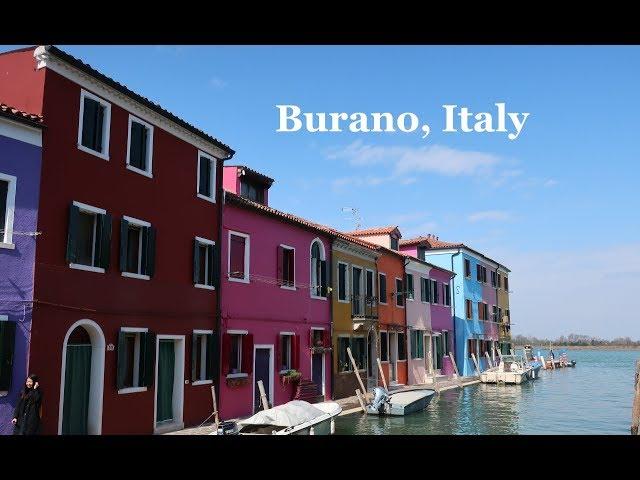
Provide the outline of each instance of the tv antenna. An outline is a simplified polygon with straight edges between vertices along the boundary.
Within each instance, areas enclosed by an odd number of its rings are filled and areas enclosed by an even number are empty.
[[[358,209],[354,207],[342,207],[342,212],[350,213],[352,215],[349,217],[345,219],[353,221],[356,225],[355,230],[359,230],[361,226],[361,217]]]

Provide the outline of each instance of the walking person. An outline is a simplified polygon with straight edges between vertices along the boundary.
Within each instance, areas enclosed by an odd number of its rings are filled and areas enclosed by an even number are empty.
[[[42,393],[38,382],[38,378],[35,374],[30,374],[25,381],[25,386],[21,392],[14,413],[12,421],[14,425],[14,435],[35,435],[39,433],[41,419],[40,414],[42,398]]]

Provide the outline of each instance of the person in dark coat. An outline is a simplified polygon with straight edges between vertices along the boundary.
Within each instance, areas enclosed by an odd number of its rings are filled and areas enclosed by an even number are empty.
[[[15,409],[12,422],[14,425],[14,435],[34,435],[38,434],[40,427],[40,413],[42,398],[42,393],[38,382],[38,378],[35,374],[30,374],[25,381],[25,386],[22,390]]]

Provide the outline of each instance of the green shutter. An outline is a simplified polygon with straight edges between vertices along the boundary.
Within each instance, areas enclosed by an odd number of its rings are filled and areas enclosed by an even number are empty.
[[[98,215],[98,220],[100,224],[99,252],[98,261],[99,266],[105,269],[108,269],[110,261],[110,250],[112,227],[112,217],[110,214]]]
[[[129,222],[123,218],[120,222],[120,256],[119,261],[120,267],[120,271],[124,272],[126,271],[127,261],[128,235]]]
[[[206,380],[213,380],[216,373],[217,373],[219,360],[218,355],[218,340],[217,331],[214,331],[213,333],[207,336],[207,350],[206,373]]]
[[[152,227],[145,227],[143,230],[143,243],[145,246],[145,256],[143,266],[143,274],[153,277],[155,270],[156,244],[156,228]]]
[[[192,332],[192,343],[191,366],[191,379],[192,383],[200,379],[198,377],[197,352],[198,335]]]
[[[413,359],[418,358],[417,355],[416,335],[416,331],[415,330],[411,330],[411,335],[410,333],[411,339],[411,358]]]
[[[151,387],[154,381],[155,361],[155,349],[156,337],[153,332],[140,333],[140,341],[142,349],[141,355],[142,365],[142,372],[140,376],[141,386]]]
[[[12,373],[13,359],[15,347],[15,341],[16,323],[11,321],[0,321],[0,391],[9,391],[11,386],[12,378]]]
[[[195,239],[194,242],[194,250],[193,273],[193,283],[198,285],[199,281],[199,268],[200,260],[199,243],[197,239]]]
[[[117,389],[119,390],[124,388],[124,381],[126,374],[127,361],[126,356],[126,352],[125,348],[126,344],[125,331],[124,333],[121,329],[118,333],[117,360]]]
[[[69,214],[68,236],[67,240],[66,259],[68,263],[75,263],[77,259],[77,243],[76,245],[79,213],[79,208],[72,203],[70,207]]]

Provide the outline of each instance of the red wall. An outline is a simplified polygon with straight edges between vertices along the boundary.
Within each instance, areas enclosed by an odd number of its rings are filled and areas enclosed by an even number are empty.
[[[0,54],[0,103],[4,103],[26,112],[37,114],[42,114],[42,104],[45,69],[35,70],[36,64],[33,54],[34,48]]]
[[[197,169],[197,148],[155,126],[153,138],[153,179],[125,169],[129,113],[113,104],[111,109],[110,160],[106,161],[77,149],[80,86],[47,69],[43,111],[48,127],[43,134],[43,166],[38,229],[44,233],[38,238],[34,298],[71,308],[36,305],[33,318],[30,370],[38,373],[46,393],[44,404],[44,433],[57,433],[62,347],[66,331],[79,319],[91,319],[102,327],[107,343],[117,345],[118,329],[123,326],[143,326],[157,334],[185,335],[185,379],[191,379],[191,334],[193,329],[215,329],[216,292],[194,288],[192,280],[194,235],[218,241],[218,221],[223,163],[218,161],[217,178],[218,203],[214,204],[196,197]],[[73,270],[65,262],[69,205],[74,200],[105,209],[113,216],[110,267],[105,274]],[[153,432],[154,388],[149,388],[147,392],[118,395],[116,388],[116,351],[106,351],[102,416],[103,434]],[[120,220],[123,214],[151,222],[157,230],[155,276],[149,281],[122,277],[119,268]],[[194,386],[184,385],[184,421],[187,426],[200,423],[213,411],[209,385]]]

